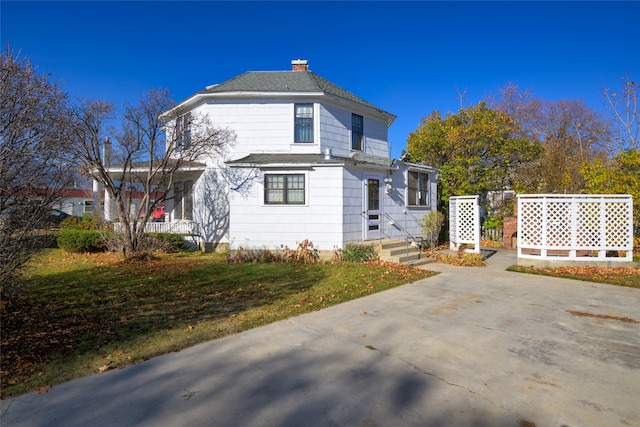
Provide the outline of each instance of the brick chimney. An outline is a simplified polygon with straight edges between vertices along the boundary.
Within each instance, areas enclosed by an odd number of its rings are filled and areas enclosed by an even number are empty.
[[[298,59],[297,60],[293,60],[291,61],[292,67],[292,71],[308,71],[308,60]]]

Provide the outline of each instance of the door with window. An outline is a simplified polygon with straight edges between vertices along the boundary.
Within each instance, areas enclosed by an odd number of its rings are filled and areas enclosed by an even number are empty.
[[[383,188],[382,183],[383,177],[372,175],[370,176],[365,176],[364,185],[364,204],[363,208],[364,226],[364,240],[371,240],[381,238],[382,216],[382,194]]]

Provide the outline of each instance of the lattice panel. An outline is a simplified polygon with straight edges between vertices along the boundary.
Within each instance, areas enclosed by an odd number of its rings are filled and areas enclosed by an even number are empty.
[[[606,217],[605,221],[606,235],[606,245],[609,247],[623,247],[632,246],[632,237],[630,236],[627,218],[632,217],[632,205],[628,203],[618,203],[612,202],[606,204]]]
[[[473,244],[473,249],[465,249],[480,253],[480,232],[478,196],[454,196],[450,198],[449,208],[450,218],[450,249],[458,250],[462,244]]]
[[[597,202],[583,202],[578,204],[576,213],[577,221],[576,246],[579,247],[598,247],[602,244],[601,240],[600,225],[600,208],[601,204]]]
[[[632,197],[628,195],[518,195],[518,257],[555,259],[564,258],[579,261],[588,261],[596,258],[603,261],[628,261],[632,259],[633,240]],[[521,249],[528,249],[526,253]]]
[[[542,245],[542,216],[543,206],[542,201],[528,202],[520,202],[518,213],[518,220],[520,223],[520,229],[518,233],[518,245],[538,246]]]
[[[449,207],[450,211],[450,240],[453,242],[457,242],[457,233],[458,211],[457,206],[458,204],[456,198],[451,198]]]
[[[458,209],[457,226],[457,230],[460,241],[473,241],[475,237],[476,233],[475,202],[464,201],[459,203]]]
[[[548,247],[553,248],[567,247],[571,245],[571,234],[572,229],[571,224],[571,202],[549,202],[546,206],[546,243]]]

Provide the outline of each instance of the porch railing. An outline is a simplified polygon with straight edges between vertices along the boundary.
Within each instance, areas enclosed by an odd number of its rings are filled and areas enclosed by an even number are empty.
[[[145,226],[145,232],[150,233],[167,233],[185,235],[196,236],[200,236],[200,224],[194,221],[184,220],[169,222],[148,222]],[[121,222],[113,222],[114,231],[118,232],[122,230]]]

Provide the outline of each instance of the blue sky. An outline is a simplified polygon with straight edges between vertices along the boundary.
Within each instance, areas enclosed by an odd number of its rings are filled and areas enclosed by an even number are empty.
[[[2,49],[10,41],[12,49],[20,49],[43,72],[52,74],[72,97],[99,98],[116,104],[135,103],[148,88],[168,88],[177,102],[210,85],[224,81],[247,71],[288,70],[292,59],[307,59],[311,70],[398,117],[389,130],[393,158],[399,157],[409,135],[432,110],[457,111],[460,106],[459,92],[466,91],[466,105],[472,105],[512,81],[537,96],[549,99],[582,99],[592,108],[603,109],[602,88],[618,88],[622,75],[640,79],[640,2],[475,2],[291,1],[227,2],[211,1],[177,2],[172,1],[110,2],[87,1],[43,2],[2,0],[0,4]]]

